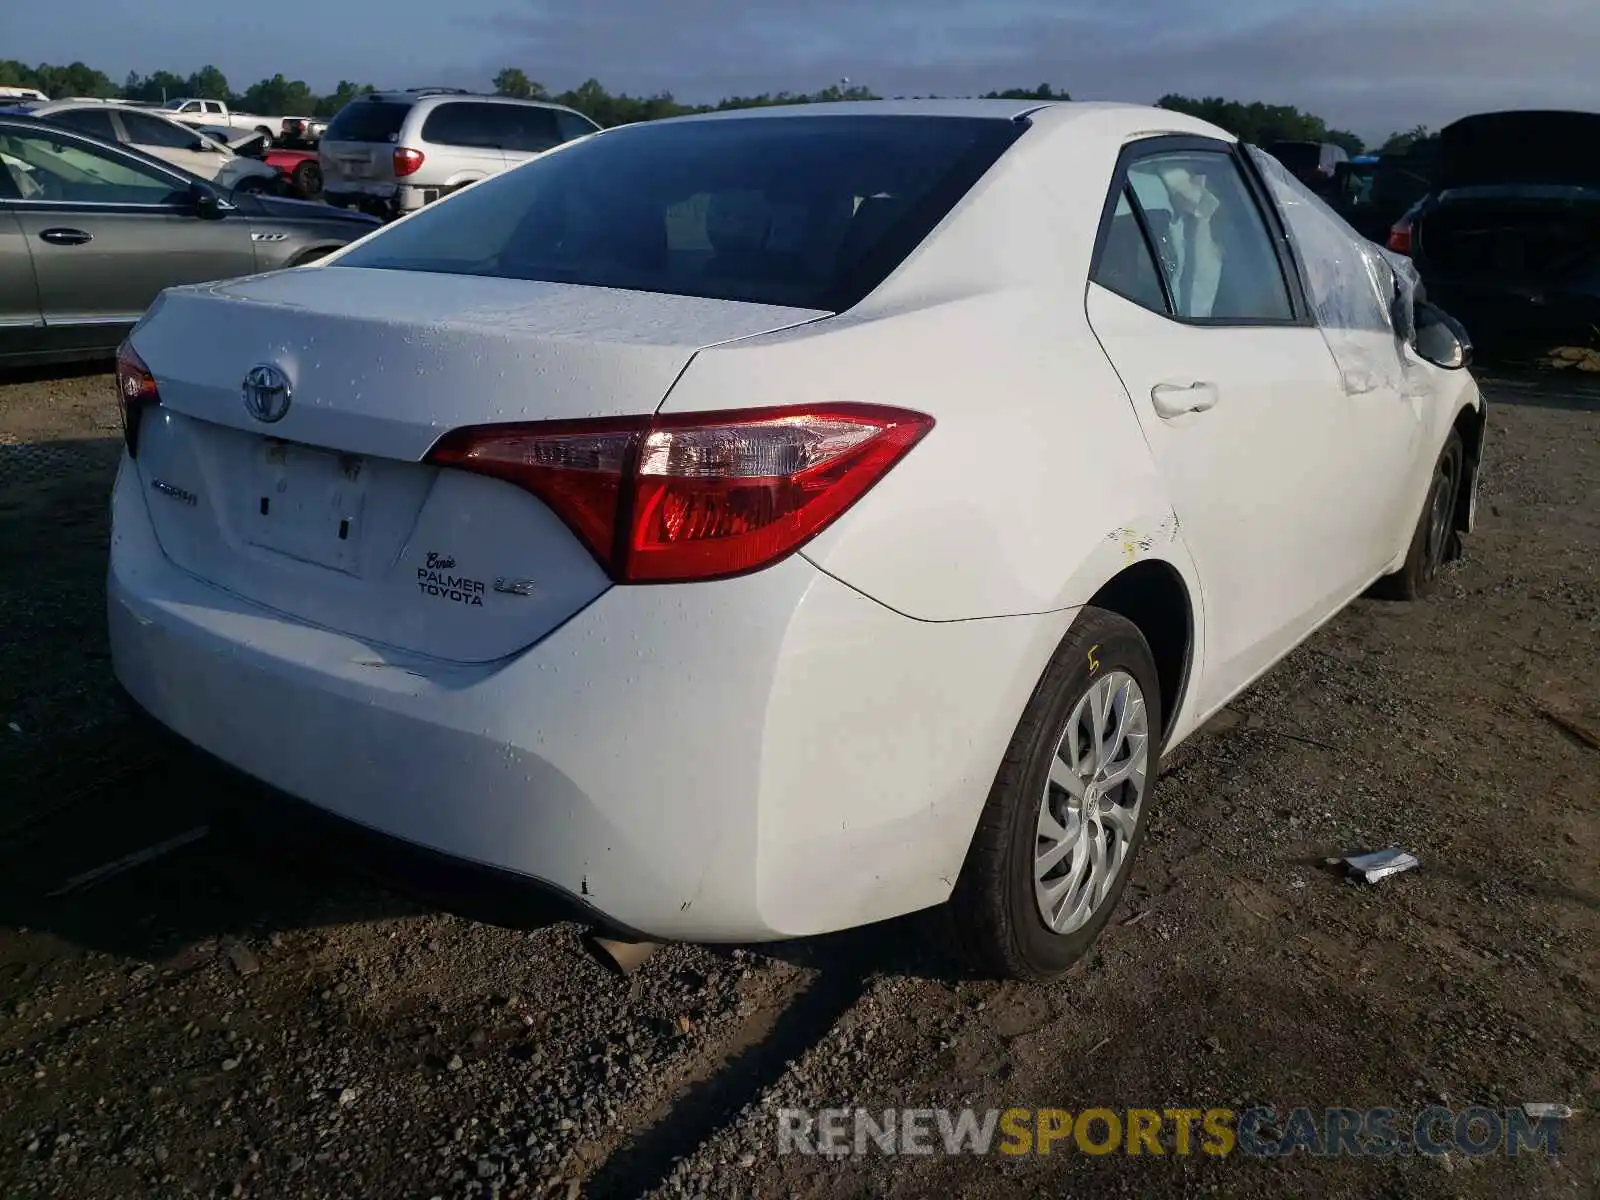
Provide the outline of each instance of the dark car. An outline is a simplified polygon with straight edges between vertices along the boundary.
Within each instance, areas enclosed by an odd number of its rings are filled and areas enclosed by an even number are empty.
[[[376,228],[375,219],[302,201],[257,195],[224,197],[211,184],[149,156],[25,116],[0,116],[0,365],[99,357],[110,352],[165,287],[303,265]]]
[[[1433,160],[1425,150],[1365,157],[1337,167],[1329,203],[1362,235],[1378,243],[1388,243],[1395,224],[1430,189]]]
[[[1348,152],[1334,143],[1311,141],[1275,141],[1262,148],[1282,164],[1305,185],[1320,195],[1327,196],[1332,189],[1339,165],[1349,161]]]
[[[1565,111],[1511,111],[1468,116],[1441,131],[1432,189],[1396,227],[1395,248],[1408,248],[1431,298],[1459,317],[1480,347],[1503,352],[1542,350],[1571,341],[1589,344],[1600,318],[1600,114]]]

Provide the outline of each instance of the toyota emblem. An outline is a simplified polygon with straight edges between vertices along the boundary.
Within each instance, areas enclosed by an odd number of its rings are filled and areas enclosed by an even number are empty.
[[[289,379],[285,372],[275,365],[263,363],[252,367],[245,377],[242,389],[242,398],[247,411],[257,420],[267,423],[277,422],[284,417],[290,406],[292,391]]]

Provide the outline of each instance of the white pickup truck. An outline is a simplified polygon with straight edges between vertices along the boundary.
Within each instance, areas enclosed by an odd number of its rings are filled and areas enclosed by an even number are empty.
[[[272,138],[277,138],[283,130],[284,122],[297,119],[311,124],[310,117],[262,116],[230,110],[226,102],[210,99],[182,98],[169,101],[160,107],[164,114],[178,121],[195,126],[223,127],[244,132],[261,132]]]

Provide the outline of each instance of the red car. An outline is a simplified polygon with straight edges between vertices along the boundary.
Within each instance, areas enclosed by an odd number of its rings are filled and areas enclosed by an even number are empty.
[[[308,148],[290,148],[277,145],[257,131],[241,137],[236,131],[202,127],[200,132],[225,142],[235,153],[260,159],[277,170],[289,194],[310,200],[321,199],[323,187],[322,173],[316,149]]]
[[[271,147],[264,150],[260,156],[263,161],[277,169],[288,182],[294,194],[306,199],[321,199],[323,187],[322,173],[317,152],[313,150]]]

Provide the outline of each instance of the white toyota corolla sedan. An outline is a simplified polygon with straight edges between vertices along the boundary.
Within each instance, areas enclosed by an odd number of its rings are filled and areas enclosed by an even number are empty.
[[[1472,525],[1485,416],[1461,327],[1420,298],[1407,265],[1359,238],[1270,159],[1177,112],[1118,105],[989,101],[871,103],[733,112],[608,130],[454,195],[307,268],[167,291],[133,332],[118,361],[127,446],[115,489],[108,590],[115,672],[138,706],[184,739],[275,788],[364,827],[565,895],[593,924],[633,938],[746,941],[818,934],[943,904],[979,968],[1033,979],[1055,976],[1088,948],[1115,907],[1150,819],[1160,756],[1374,582],[1403,599],[1424,593]]]

